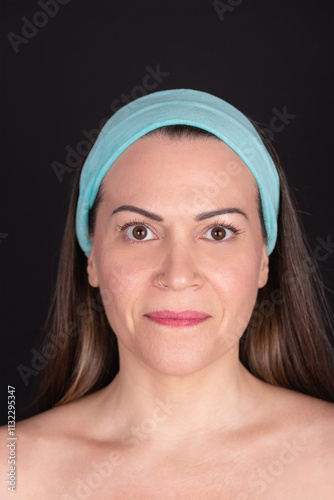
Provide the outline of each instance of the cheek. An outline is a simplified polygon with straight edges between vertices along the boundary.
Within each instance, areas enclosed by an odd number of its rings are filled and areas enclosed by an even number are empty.
[[[100,288],[100,292],[106,306],[111,304],[120,302],[125,295],[131,295],[135,288],[135,286],[125,262],[119,261],[115,259],[112,260],[104,258],[97,260]]]
[[[118,333],[124,330],[134,331],[133,316],[133,309],[140,299],[141,284],[147,274],[147,270],[138,267],[138,260],[132,258],[128,259],[123,251],[108,248],[108,245],[99,246],[96,241],[94,250],[99,282],[99,287],[106,315],[113,330]]]
[[[238,257],[236,261],[230,260],[228,264],[220,267],[217,274],[217,280],[216,282],[222,307],[223,323],[230,328],[236,328],[236,334],[242,334],[248,323],[256,301],[258,290],[259,261],[257,256],[244,255],[243,258]]]
[[[124,251],[117,251],[105,251],[98,254],[96,260],[98,269],[99,281],[103,289],[104,289],[115,296],[115,298],[127,295],[131,296],[135,294],[143,280],[147,279],[147,275],[150,267],[148,263],[152,263],[152,259],[145,262],[141,256],[137,258],[132,255],[128,258]]]

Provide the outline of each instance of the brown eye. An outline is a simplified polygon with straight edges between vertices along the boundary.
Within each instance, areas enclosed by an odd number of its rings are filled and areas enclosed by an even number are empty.
[[[154,233],[148,228],[147,228],[145,224],[136,222],[131,222],[122,226],[118,226],[121,232],[125,231],[126,237],[133,243],[139,243],[148,241],[150,239],[146,237],[152,234],[154,240]]]
[[[133,236],[138,239],[141,240],[145,238],[147,234],[147,231],[145,227],[143,226],[135,226],[135,227],[132,232]]]
[[[226,233],[227,234],[225,229],[221,227],[214,227],[211,231],[211,233],[213,237],[216,241],[222,240],[226,237]]]
[[[239,234],[239,230],[231,227],[226,227],[222,224],[223,225],[219,225],[215,224],[217,225],[213,225],[209,228],[205,234],[206,235],[205,237],[215,243],[225,242],[235,235]]]

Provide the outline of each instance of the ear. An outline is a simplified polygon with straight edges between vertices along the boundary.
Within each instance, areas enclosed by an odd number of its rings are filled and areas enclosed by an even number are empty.
[[[266,244],[263,244],[262,255],[260,267],[258,284],[258,288],[263,288],[266,284],[268,280],[269,270],[269,257],[267,251]]]
[[[96,265],[94,257],[93,249],[92,248],[88,257],[87,264],[87,268],[88,280],[89,284],[93,287],[97,287],[99,286],[99,282],[98,278]]]

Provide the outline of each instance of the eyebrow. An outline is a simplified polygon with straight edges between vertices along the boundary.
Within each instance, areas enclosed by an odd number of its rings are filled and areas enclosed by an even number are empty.
[[[219,215],[235,213],[239,214],[243,216],[249,221],[248,215],[243,211],[238,208],[231,207],[233,208],[224,208],[216,210],[203,212],[197,215],[195,218],[196,221],[200,221]],[[163,222],[164,220],[162,217],[154,213],[150,212],[138,207],[130,205],[122,205],[116,209],[112,212],[111,216],[118,212],[125,211],[129,211],[138,213],[148,218],[152,219],[156,221]]]

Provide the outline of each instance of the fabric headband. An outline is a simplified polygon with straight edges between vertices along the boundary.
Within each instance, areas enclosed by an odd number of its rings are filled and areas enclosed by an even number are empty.
[[[212,133],[226,143],[243,161],[253,174],[258,184],[267,236],[267,251],[269,256],[275,247],[277,235],[277,222],[280,189],[278,173],[272,159],[261,138],[249,120],[237,109],[223,100],[206,92],[188,89],[174,89],[157,92],[141,97],[119,109],[107,122],[102,129],[86,160],[81,173],[76,218],[76,233],[80,246],[88,258],[91,248],[88,225],[89,211],[93,205],[103,178],[109,169],[122,152],[138,139],[150,131],[166,125],[181,124],[198,127]]]

